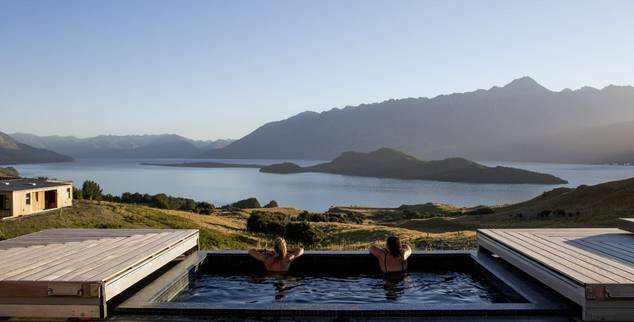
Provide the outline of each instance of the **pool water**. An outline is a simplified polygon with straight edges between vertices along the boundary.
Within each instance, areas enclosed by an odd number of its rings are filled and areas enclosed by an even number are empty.
[[[357,304],[378,303],[431,304],[504,303],[512,302],[505,295],[484,279],[464,272],[446,271],[448,272],[412,272],[398,279],[369,275],[345,276],[302,276],[280,275],[225,275],[203,274],[191,283],[189,288],[177,296],[173,301],[182,302],[225,304],[267,304],[279,302],[288,303]]]

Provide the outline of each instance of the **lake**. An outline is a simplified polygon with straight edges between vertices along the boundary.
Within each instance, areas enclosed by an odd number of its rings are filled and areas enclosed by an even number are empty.
[[[582,184],[592,185],[603,182],[634,177],[634,166],[493,162],[481,162],[489,166],[502,165],[553,174],[570,182],[566,185],[490,184],[478,184],[357,177],[318,173],[284,174],[261,173],[251,168],[182,168],[139,165],[143,162],[157,162],[174,163],[192,161],[262,164],[277,163],[281,160],[230,160],[144,159],[81,159],[74,162],[15,166],[22,175],[30,177],[43,176],[71,180],[78,186],[85,180],[94,180],[100,184],[104,192],[118,195],[124,192],[161,193],[190,198],[200,201],[209,201],[219,206],[250,197],[256,197],[262,204],[274,199],[282,206],[288,206],[315,211],[323,211],[334,205],[357,205],[377,207],[391,207],[407,204],[431,202],[442,202],[462,206],[489,205],[522,201],[535,197],[545,191],[562,186],[575,187]],[[304,166],[323,161],[291,161]]]

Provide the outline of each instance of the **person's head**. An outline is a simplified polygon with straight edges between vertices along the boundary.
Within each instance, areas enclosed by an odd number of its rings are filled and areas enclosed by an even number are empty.
[[[387,248],[390,254],[395,257],[400,257],[402,254],[402,246],[401,242],[399,238],[395,236],[391,236],[387,238],[386,243]]]
[[[274,248],[277,257],[282,258],[286,257],[287,253],[287,245],[285,239],[280,237],[277,237],[274,241]]]

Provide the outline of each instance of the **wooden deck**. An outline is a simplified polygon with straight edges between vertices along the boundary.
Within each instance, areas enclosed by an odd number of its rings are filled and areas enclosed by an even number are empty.
[[[478,245],[496,254],[505,260],[578,304],[582,307],[584,320],[593,321],[630,321],[634,319],[634,234],[618,229],[483,229],[478,231]]]
[[[122,229],[52,229],[0,242],[0,317],[91,318],[104,318],[106,314],[106,302],[184,253],[198,248],[198,230]]]

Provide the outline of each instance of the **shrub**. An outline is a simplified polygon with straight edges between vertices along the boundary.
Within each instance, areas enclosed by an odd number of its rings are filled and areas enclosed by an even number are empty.
[[[328,218],[323,214],[319,213],[311,213],[307,211],[303,211],[298,215],[297,219],[301,221],[320,222],[328,222]]]
[[[263,207],[265,208],[276,208],[278,207],[278,203],[274,200],[272,200]]]
[[[193,211],[197,213],[202,214],[208,215],[212,213],[215,208],[213,204],[206,202],[197,202],[195,206]]]
[[[313,226],[306,222],[297,222],[293,223],[288,223],[285,228],[285,238],[292,241],[301,243],[305,245],[312,245],[317,244],[321,242],[325,239],[325,234],[322,230],[318,228]]]
[[[256,198],[250,198],[242,200],[241,200],[231,204],[232,207],[242,209],[261,208],[260,204]]]
[[[252,232],[268,234],[280,236],[285,236],[285,228],[290,220],[289,216],[281,213],[255,212],[250,215],[247,221],[247,230]]]

